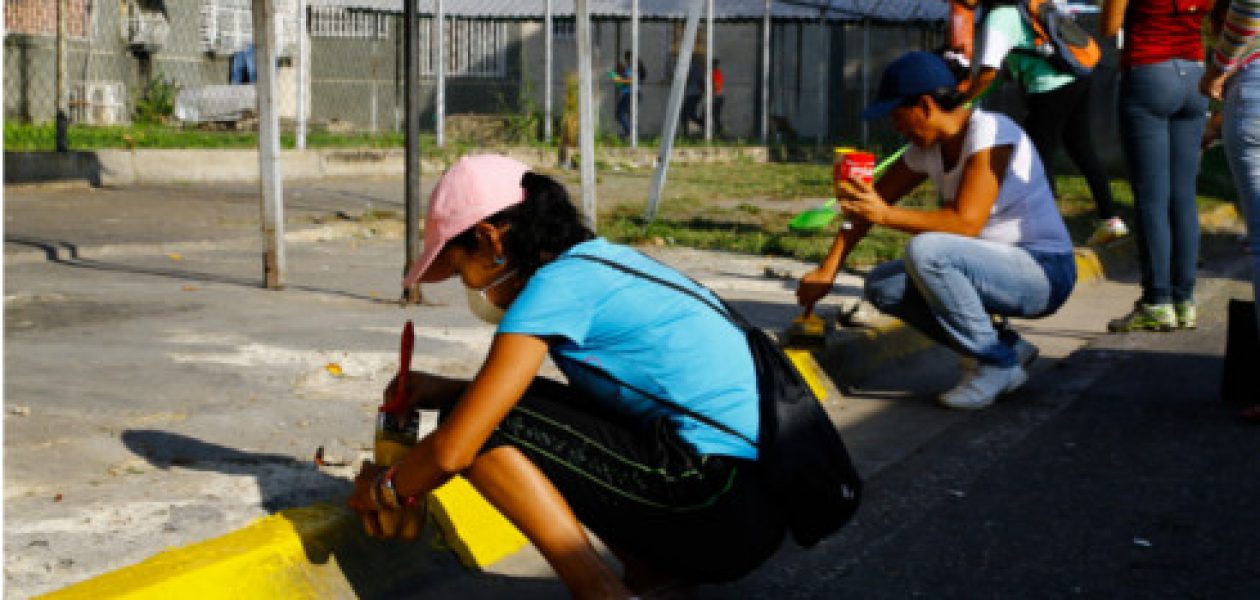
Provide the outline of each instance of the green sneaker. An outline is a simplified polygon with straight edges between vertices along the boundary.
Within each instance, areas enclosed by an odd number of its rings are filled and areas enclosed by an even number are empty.
[[[1108,330],[1112,333],[1142,331],[1171,331],[1178,327],[1178,320],[1172,304],[1147,304],[1138,302],[1130,313],[1118,319],[1113,320],[1108,323]]]
[[[1194,301],[1175,302],[1174,309],[1178,327],[1185,329],[1195,329],[1197,326],[1197,309]]]

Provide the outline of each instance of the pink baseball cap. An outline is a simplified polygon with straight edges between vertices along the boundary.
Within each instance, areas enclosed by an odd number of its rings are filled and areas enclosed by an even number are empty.
[[[526,164],[506,156],[486,154],[464,157],[451,166],[440,179],[430,197],[425,223],[425,236],[422,254],[404,276],[403,287],[410,287],[419,281],[439,253],[449,241],[482,220],[524,200],[525,191],[521,184],[522,176],[531,169]]]

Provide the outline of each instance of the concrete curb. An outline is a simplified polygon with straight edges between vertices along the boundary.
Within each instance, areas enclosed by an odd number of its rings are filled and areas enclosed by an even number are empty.
[[[283,598],[298,600],[351,599],[388,595],[420,575],[415,569],[432,544],[417,542],[383,542],[365,536],[359,517],[342,507],[325,504],[284,510],[219,537],[162,552],[143,561],[38,597],[42,600],[64,600],[204,598],[208,599]],[[428,507],[437,531],[427,532],[427,538],[439,533],[442,545],[453,551],[462,564],[470,568],[483,568],[522,548],[528,541],[463,478],[456,477],[433,493]]]
[[[258,181],[258,151],[250,149],[190,150],[141,149],[62,152],[4,152],[4,176],[6,185],[82,183],[93,186],[118,186],[154,184]],[[319,149],[319,150],[281,150],[280,163],[284,179],[315,179],[345,177],[401,177],[404,173],[404,151],[400,149]],[[454,157],[467,153],[488,152],[502,153],[533,165],[558,165],[558,153],[552,149],[521,147],[462,148],[459,153],[422,157],[421,171],[431,173],[443,171]],[[677,164],[693,164],[744,160],[763,163],[769,158],[766,147],[685,147],[675,149],[671,161]],[[636,167],[656,165],[657,153],[654,149],[605,148],[598,151],[597,161],[611,166]]]
[[[386,592],[384,579],[390,568],[399,568],[409,552],[400,545],[378,543],[361,533],[355,514],[331,505],[319,504],[280,512],[220,537],[162,552],[138,564],[123,568],[42,596],[41,600],[197,598],[358,598],[350,580],[380,586],[379,592]]]
[[[384,595],[401,583],[400,574],[414,575],[415,557],[427,551],[423,544],[383,543],[363,536],[359,519],[345,510],[324,504],[283,511],[217,538],[163,552],[133,566],[120,569],[43,596],[45,600],[196,597],[201,598],[357,598]],[[842,399],[832,382],[857,381],[884,366],[930,347],[934,342],[891,318],[871,327],[839,331],[829,337],[826,350],[812,356],[793,356],[794,363],[805,365],[811,386],[824,388],[830,404]],[[485,567],[523,547],[527,540],[461,478],[436,491],[431,511],[449,546],[468,567]],[[1078,284],[1101,280],[1133,264],[1133,238],[1123,239],[1098,249],[1077,248]],[[1203,215],[1204,228],[1228,227],[1238,222],[1238,213],[1228,204]],[[819,367],[830,377],[819,377]]]

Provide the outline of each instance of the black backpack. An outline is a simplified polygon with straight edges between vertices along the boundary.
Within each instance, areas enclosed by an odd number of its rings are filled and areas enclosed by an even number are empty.
[[[753,326],[722,300],[720,307],[694,291],[671,282],[610,260],[590,255],[576,254],[569,256],[598,263],[676,290],[694,298],[720,314],[746,335],[755,366],[760,396],[760,427],[758,440],[751,440],[728,426],[667,399],[655,396],[621,382],[636,391],[690,417],[745,440],[758,448],[758,462],[763,480],[780,508],[794,540],[801,546],[810,547],[837,530],[849,520],[859,505],[862,483],[839,433],[808,385],[776,343],[759,328]]]

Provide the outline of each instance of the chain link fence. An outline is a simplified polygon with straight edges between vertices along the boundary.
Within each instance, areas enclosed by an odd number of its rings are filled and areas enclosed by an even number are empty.
[[[67,100],[72,128],[155,122],[204,132],[253,130],[255,98],[252,82],[258,67],[253,53],[252,0],[67,0]],[[727,141],[759,141],[762,112],[769,111],[772,141],[817,144],[856,140],[864,133],[856,113],[873,92],[881,68],[904,50],[934,48],[943,39],[941,21],[881,22],[780,19],[772,23],[770,106],[761,107],[762,22],[757,19],[719,19],[712,34],[714,53],[725,75],[720,132]],[[277,29],[277,101],[283,128],[290,130],[304,105],[311,132],[330,135],[382,134],[398,144],[404,123],[404,84],[402,3],[385,0],[274,0]],[[522,10],[474,13],[450,13],[445,24],[445,108],[448,140],[534,142],[542,138],[546,90],[543,16]],[[4,89],[7,122],[45,124],[56,116],[57,0],[6,0]],[[649,143],[661,130],[683,23],[679,19],[646,15],[640,26],[641,93],[639,100],[639,135]],[[605,144],[620,144],[615,89],[610,77],[632,44],[629,16],[597,15],[592,28],[597,120]],[[551,115],[558,134],[566,111],[574,109],[572,77],[577,62],[572,14],[557,14],[552,27]],[[419,26],[421,131],[436,131],[437,31],[431,2],[422,2]],[[703,57],[707,32],[702,25],[697,56]],[[692,122],[689,133],[696,138],[704,128]],[[305,44],[298,43],[305,24]]]

